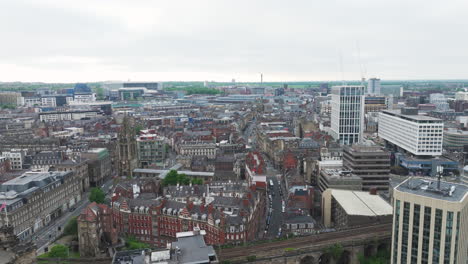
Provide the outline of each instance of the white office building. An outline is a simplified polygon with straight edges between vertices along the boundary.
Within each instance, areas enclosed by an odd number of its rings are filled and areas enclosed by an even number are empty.
[[[430,104],[434,104],[435,105],[437,110],[440,111],[448,111],[449,109],[449,105],[446,98],[444,94],[438,93],[432,93],[434,94],[430,94]]]
[[[332,89],[332,98],[331,102],[332,106],[331,121],[331,134],[335,140],[339,141],[341,144],[350,145],[361,141],[364,127],[364,86],[334,86]]]
[[[42,104],[41,99],[42,98],[32,97],[20,97],[22,98],[21,100],[22,104],[21,105],[28,107],[40,106]]]
[[[380,95],[381,93],[381,80],[377,78],[372,78],[368,80],[367,93],[367,94],[372,95]]]
[[[23,168],[24,156],[26,155],[26,151],[25,150],[17,149],[11,149],[10,151],[6,151],[2,152],[2,156],[8,158],[10,161],[10,166],[11,170],[22,170]]]
[[[464,92],[460,91],[461,92],[457,92],[455,95],[455,100],[463,100],[468,101],[468,92]]]
[[[46,97],[42,97],[41,100],[41,106],[46,107],[55,107],[57,106],[56,99],[56,98],[52,96],[48,96]]]
[[[437,180],[429,180],[422,178],[409,178],[394,189],[393,208],[394,208],[391,259],[391,264],[414,263],[428,264],[432,263],[465,264],[468,259],[468,220],[468,189],[466,185],[443,182],[438,183]]]
[[[400,110],[384,110],[379,115],[379,124],[378,133],[379,137],[396,146],[414,155],[427,156],[440,156],[442,153],[443,131],[444,124],[442,120],[435,118],[426,116],[418,115],[417,109],[409,108],[404,108]]]
[[[84,94],[84,93],[82,94],[75,94],[74,97],[73,101],[77,103],[91,103],[96,101],[96,94],[94,93],[88,93]]]

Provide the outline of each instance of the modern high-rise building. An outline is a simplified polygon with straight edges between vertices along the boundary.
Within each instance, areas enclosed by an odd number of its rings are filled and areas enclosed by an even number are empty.
[[[400,110],[390,110],[382,111],[379,115],[379,124],[378,133],[380,137],[389,143],[414,155],[421,156],[440,156],[442,153],[443,131],[444,124],[442,120],[435,118],[426,116],[418,115],[418,110],[414,108],[404,108]]]
[[[334,139],[340,142],[340,144],[349,145],[360,142],[362,139],[362,135],[364,127],[364,86],[334,86],[332,89],[332,96],[331,133]]]
[[[391,258],[391,264],[414,263],[434,263],[465,264],[468,258],[468,240],[464,238],[468,237],[468,189],[466,185],[435,181],[422,178],[409,178],[394,189],[393,202],[394,211]]]
[[[380,95],[381,93],[381,80],[377,78],[371,78],[368,80],[367,93],[367,94],[372,95]]]
[[[368,191],[374,188],[380,191],[388,191],[389,184],[390,162],[390,153],[386,151],[382,150],[382,148],[378,146],[369,146],[357,144],[353,144],[352,146],[345,146],[343,150],[343,167],[354,175],[358,176],[362,178],[362,191]]]

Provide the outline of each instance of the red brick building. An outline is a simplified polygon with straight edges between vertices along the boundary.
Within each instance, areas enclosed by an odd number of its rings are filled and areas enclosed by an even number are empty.
[[[10,160],[8,158],[4,157],[0,157],[0,175],[5,174],[3,173],[9,172],[11,168],[10,165]]]
[[[255,151],[256,152],[249,152],[246,157],[246,164],[249,168],[250,170],[256,174],[263,174],[265,171],[265,162],[261,154],[260,153]]]
[[[117,243],[117,230],[114,228],[112,214],[112,210],[106,205],[93,202],[86,207],[77,218],[78,228],[78,234],[80,254],[83,258],[83,256],[93,257],[100,256],[103,251],[105,252],[108,246]]]
[[[297,165],[297,159],[294,154],[290,151],[289,151],[284,155],[283,160],[283,167],[285,170],[292,169],[296,169]]]
[[[233,187],[235,183],[226,183],[222,184],[216,184],[212,187],[198,186],[173,186],[171,193],[164,193],[171,199],[156,196],[151,194],[141,194],[136,198],[129,198],[121,196],[114,196],[112,206],[112,214],[113,222],[119,235],[132,235],[143,242],[163,247],[169,242],[175,241],[177,232],[193,231],[196,226],[206,231],[205,239],[207,244],[216,245],[241,243],[255,239],[260,230],[260,220],[264,219],[265,207],[264,196],[249,189],[237,190]],[[228,193],[219,189],[228,190]],[[214,193],[218,196],[209,196]]]

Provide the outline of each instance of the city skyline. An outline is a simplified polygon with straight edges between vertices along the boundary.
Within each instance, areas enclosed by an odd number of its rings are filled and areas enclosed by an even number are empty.
[[[468,4],[461,1],[446,3],[431,1],[396,1],[381,3],[363,1],[320,3],[301,1],[286,5],[269,1],[203,1],[176,3],[165,3],[118,1],[111,3],[90,1],[81,2],[48,0],[4,2],[0,4],[0,32],[6,41],[2,43],[0,69],[2,73],[1,81],[73,82],[115,80],[202,81],[207,80],[249,82],[260,80],[260,72],[264,73],[264,81],[347,80],[376,77],[383,80],[422,79],[463,79],[468,55],[464,47],[464,36],[468,28],[468,22],[459,19]]]

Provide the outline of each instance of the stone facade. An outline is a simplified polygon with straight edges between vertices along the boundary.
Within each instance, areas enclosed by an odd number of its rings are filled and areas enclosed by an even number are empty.
[[[82,154],[82,157],[88,159],[88,169],[89,183],[91,187],[99,187],[107,179],[111,176],[112,169],[111,166],[111,159],[108,150],[105,148],[95,148],[97,149],[92,149]]]
[[[93,202],[85,208],[77,218],[78,228],[78,233],[80,256],[83,257],[98,257],[106,254],[102,252],[109,246],[117,243],[117,235],[114,226],[113,228],[111,211],[108,206],[101,204],[97,204]]]
[[[14,231],[12,226],[2,226],[0,229],[0,263],[9,264],[31,264],[36,263],[36,249],[33,243],[20,243],[19,239],[14,235]]]
[[[137,148],[135,135],[135,131],[133,125],[133,121],[129,117],[125,116],[118,135],[118,152],[119,156],[118,169],[118,175],[123,176],[132,177],[133,171],[137,166]]]
[[[194,156],[205,156],[210,159],[214,159],[216,157],[217,147],[216,149],[216,144],[212,143],[191,143],[187,142],[179,145],[179,154],[181,155]]]
[[[7,215],[3,209],[0,214],[0,225],[8,224],[13,226],[15,235],[23,239],[28,238],[55,219],[61,216],[63,213],[76,204],[82,197],[80,186],[80,179],[76,178],[72,172],[50,172],[46,173],[38,172],[28,172],[23,175],[3,183],[0,187],[0,204],[6,203]]]
[[[74,172],[76,178],[77,177],[80,181],[80,188],[82,192],[86,192],[89,188],[90,186],[88,169],[88,165],[87,160],[83,159],[79,158],[81,159],[71,160],[67,160],[56,166],[57,170],[60,171],[70,171]]]

